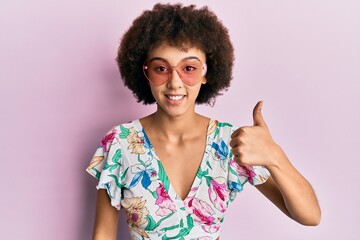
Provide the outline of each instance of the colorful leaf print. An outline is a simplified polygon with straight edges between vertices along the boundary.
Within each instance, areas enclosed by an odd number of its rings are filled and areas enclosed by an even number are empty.
[[[251,166],[249,167],[241,165],[238,164],[235,160],[231,159],[230,161],[230,165],[234,168],[238,176],[242,176],[246,177],[248,181],[252,184],[253,184],[253,180],[256,175],[252,167]]]
[[[212,167],[209,161],[206,161],[206,165],[212,170]]]
[[[210,186],[208,190],[209,197],[211,201],[215,207],[217,209],[221,212],[225,212],[227,208],[228,201],[229,199],[229,195],[230,191],[227,188],[224,178],[219,177],[214,179],[210,180]]]
[[[195,193],[196,195],[197,188],[192,188],[190,192],[188,197],[184,200],[185,210],[186,212],[192,216],[193,220],[194,221],[200,223],[203,229],[207,232],[212,233],[218,230],[217,224],[215,222],[215,218],[213,217],[215,213],[214,209],[205,201],[198,198],[195,198]]]
[[[144,141],[143,146],[147,149],[152,149],[153,147],[149,139],[144,130],[142,132],[144,136]]]
[[[200,178],[201,178],[207,175],[209,172],[208,170],[204,171],[200,170],[202,169],[200,167],[197,173],[197,177]]]
[[[243,185],[246,183],[240,184],[238,180],[238,182],[234,182],[232,181],[230,182],[231,188],[232,189],[233,189],[237,192],[241,192],[243,189]]]
[[[159,209],[154,213],[157,215],[163,217],[168,215],[171,213],[176,211],[176,206],[174,202],[171,199],[165,189],[162,183],[160,183],[156,190],[158,198],[156,199],[155,204],[159,206]]]
[[[225,160],[227,157],[229,153],[229,149],[227,145],[222,138],[221,140],[220,138],[220,144],[213,142],[212,145],[211,145],[214,150],[216,150],[215,155],[216,153],[216,157],[220,160]]]
[[[109,163],[107,160],[104,165],[104,170],[109,169],[110,173],[111,172],[118,167],[121,166],[121,162],[120,164],[119,160],[122,156],[121,149],[117,149],[115,153],[112,158],[112,162],[115,164],[109,164]]]
[[[228,159],[229,153],[229,148],[225,142],[222,138],[220,138],[219,143],[219,144],[215,142],[212,142],[211,146],[213,150],[213,153],[216,159],[220,161],[220,165],[222,168],[222,169],[226,171],[226,160]]]
[[[148,209],[145,205],[146,203],[146,199],[142,201],[142,197],[134,197],[132,198],[126,198],[124,199],[122,204],[126,210],[127,218],[128,225],[142,236],[146,238],[150,238],[149,237],[145,231],[141,228],[138,227],[145,224],[148,222],[147,217],[149,213]]]
[[[158,175],[161,182],[163,183],[164,187],[167,192],[169,191],[169,187],[170,183],[168,178],[160,161],[158,160],[157,160],[159,172]]]
[[[87,168],[88,170],[93,169],[103,161],[104,157],[102,156],[94,156],[91,160],[91,161],[88,167]]]
[[[120,178],[120,182],[118,176],[113,174],[107,175],[110,177],[114,179],[116,184],[118,188],[122,188],[126,185],[121,183],[123,179],[124,179],[126,174],[128,170],[128,167],[124,172]]]
[[[162,218],[157,222],[155,221],[151,215],[148,215],[146,216],[148,221],[148,225],[146,226],[145,230],[149,231],[153,231],[154,230],[158,227],[159,227],[162,222],[167,219],[171,217],[174,213],[175,212],[173,212],[168,215]]]
[[[208,126],[207,136],[211,135],[216,129],[218,124],[218,121],[211,121],[209,127]]]
[[[121,149],[117,149],[115,153],[112,158],[112,162],[115,163],[121,164],[119,162],[119,161],[122,156],[122,152]]]
[[[126,174],[129,169],[130,168],[126,168],[126,170],[124,172],[121,177],[121,181],[123,181],[126,176]]]
[[[233,127],[233,125],[229,123],[224,122],[220,122],[219,124],[218,122],[218,127]]]
[[[187,236],[191,231],[194,226],[194,221],[190,214],[186,216],[187,223],[187,227],[183,228],[181,228],[179,232],[176,236],[170,237],[166,235],[163,236],[162,239],[163,240],[182,239],[184,239],[184,236]]]
[[[133,179],[130,184],[129,188],[132,188],[136,186],[141,179],[142,186],[146,189],[147,189],[150,184],[151,183],[150,178],[146,171],[143,171],[138,173],[133,177]]]
[[[112,129],[108,134],[103,137],[100,143],[100,146],[103,147],[104,152],[107,152],[109,148],[111,143],[115,137],[116,133],[116,129]]]
[[[141,181],[142,186],[146,189],[148,188],[152,181],[150,177],[153,177],[157,175],[155,169],[151,167],[151,162],[145,163],[141,161],[143,163],[139,164],[136,164],[132,166],[131,167],[131,171],[134,175],[135,174],[130,184],[129,188],[133,188],[134,187]]]
[[[122,139],[126,139],[130,132],[129,129],[126,128],[122,125],[120,125],[120,127],[121,133],[119,133],[119,137]]]
[[[230,173],[230,174],[234,175],[237,180],[236,182],[232,181],[228,181],[230,182],[230,189],[232,189],[238,192],[242,191],[243,189],[243,184],[244,186],[246,182],[248,182],[247,178],[244,182],[240,182],[239,176],[238,172],[233,168],[237,169],[239,167],[234,165],[234,164],[238,164],[233,160],[230,161],[234,161],[234,163],[231,163],[231,165],[229,169]]]
[[[128,149],[132,149],[131,153],[134,154],[144,154],[145,152],[143,147],[144,139],[144,138],[139,136],[138,132],[133,128],[135,127],[133,127],[129,128],[129,132],[130,131],[126,138],[128,143],[129,143]]]
[[[96,173],[95,177],[98,179],[100,179],[101,174],[100,170],[99,172],[96,168],[93,168],[93,169]]]
[[[171,239],[182,240],[204,240],[217,239],[220,233],[220,226],[224,219],[224,213],[228,206],[229,202],[234,200],[237,192],[242,190],[245,183],[250,181],[256,184],[264,181],[268,178],[267,169],[254,167],[242,168],[233,159],[229,144],[233,130],[231,124],[218,122],[213,120],[209,121],[206,143],[206,147],[202,161],[188,195],[185,199],[180,199],[172,188],[168,177],[156,153],[139,120],[119,125],[105,135],[90,164],[92,168],[86,170],[91,174],[99,179],[98,189],[105,188],[111,200],[111,205],[118,209],[122,206],[126,211],[128,227],[133,240],[141,240],[160,239],[167,240]]]

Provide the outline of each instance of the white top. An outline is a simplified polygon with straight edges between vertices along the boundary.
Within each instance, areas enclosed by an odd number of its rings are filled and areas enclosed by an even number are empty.
[[[254,185],[264,183],[270,174],[267,169],[261,166],[246,167],[240,166],[233,160],[230,146],[231,134],[235,129],[231,124],[211,120],[208,127],[206,147],[203,158],[188,196],[183,200],[176,194],[156,153],[139,120],[116,126],[108,132],[102,140],[87,170],[90,174],[99,179],[98,188],[107,189],[112,205],[118,209],[122,207],[126,209],[128,226],[132,239],[172,239],[193,240],[197,239],[206,240],[216,239],[220,236],[221,224],[224,220],[224,214],[230,201],[234,200],[237,192],[241,192],[246,181]]]

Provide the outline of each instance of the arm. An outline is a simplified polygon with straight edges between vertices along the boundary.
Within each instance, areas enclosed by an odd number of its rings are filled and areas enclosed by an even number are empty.
[[[286,154],[281,154],[281,158],[273,165],[266,168],[271,172],[271,177],[263,184],[256,186],[258,190],[287,215],[296,221],[304,225],[315,226],[320,223],[321,213],[319,205],[314,192],[310,184],[292,165],[285,155]],[[279,153],[283,153],[283,151],[279,149]]]
[[[96,214],[94,230],[93,235],[93,240],[116,240],[119,211],[111,205],[109,197],[105,189],[98,190],[96,209]]]
[[[281,210],[287,215],[299,223],[306,225],[319,225],[321,213],[319,205],[314,192],[311,186],[306,180],[292,165],[281,148],[273,141],[268,128],[262,116],[261,112],[262,102],[259,102],[255,107],[253,113],[254,125],[237,129],[232,135],[232,139],[230,143],[234,155],[234,159],[238,164],[247,166],[256,165],[261,165],[266,167],[272,175],[265,183],[256,187],[261,192]]]

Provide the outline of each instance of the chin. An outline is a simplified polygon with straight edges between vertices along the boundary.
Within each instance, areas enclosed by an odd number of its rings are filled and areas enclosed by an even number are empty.
[[[180,117],[186,115],[190,112],[195,112],[190,110],[189,108],[181,107],[162,107],[158,105],[160,109],[158,109],[158,111],[160,110],[163,114],[167,115],[167,116],[175,118],[176,117]]]

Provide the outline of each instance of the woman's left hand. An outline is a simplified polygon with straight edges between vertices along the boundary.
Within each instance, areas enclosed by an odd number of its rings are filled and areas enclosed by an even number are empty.
[[[255,165],[260,165],[268,167],[275,164],[274,161],[278,159],[283,154],[281,148],[276,144],[272,138],[266,123],[261,113],[261,109],[263,105],[263,101],[259,101],[256,105],[253,110],[253,126],[247,126],[241,127],[234,131],[231,137],[230,145],[232,148],[232,152],[234,156],[234,160],[240,165],[250,166]]]
[[[264,166],[270,171],[271,175],[267,181],[261,185],[257,185],[258,190],[262,193],[280,209],[287,215],[298,222],[305,225],[315,225],[319,224],[321,215],[321,210],[314,192],[311,186],[307,181],[292,165],[283,151],[280,146],[275,143],[263,118],[261,112],[262,103],[260,100],[254,108],[253,113],[253,118],[254,122],[253,126],[241,127],[233,132],[230,143],[235,160],[239,165],[252,166]]]

